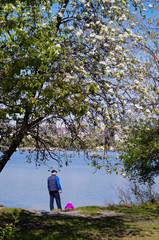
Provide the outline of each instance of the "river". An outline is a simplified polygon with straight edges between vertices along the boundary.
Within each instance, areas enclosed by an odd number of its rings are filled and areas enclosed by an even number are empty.
[[[75,207],[84,206],[89,206],[94,205],[103,206],[114,203],[118,204],[120,200],[114,190],[118,188],[128,188],[128,181],[121,176],[114,173],[110,175],[106,173],[105,169],[100,169],[95,174],[93,168],[87,166],[83,152],[79,153],[81,154],[77,154],[73,157],[72,162],[68,167],[64,166],[57,174],[59,176],[62,189],[61,199],[62,203],[62,208],[64,208],[67,203],[71,200]],[[0,203],[7,207],[30,208],[34,209],[49,210],[49,196],[47,188],[47,179],[50,174],[47,167],[42,165],[38,167],[36,167],[34,162],[30,163],[26,162],[26,158],[28,151],[24,151],[22,155],[18,149],[13,155],[3,170],[0,175]],[[116,153],[114,152],[109,152],[108,155],[113,159],[115,159]],[[55,170],[57,168],[57,164],[53,162]]]

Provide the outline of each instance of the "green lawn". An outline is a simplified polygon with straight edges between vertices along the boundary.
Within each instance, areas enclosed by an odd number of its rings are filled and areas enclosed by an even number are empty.
[[[82,214],[91,215],[84,218],[79,216],[74,217],[62,216],[37,216],[22,209],[18,209],[4,208],[0,211],[0,240],[6,240],[10,239],[21,240],[96,240],[101,239],[114,240],[118,239],[129,240],[129,239],[134,240],[142,239],[147,240],[159,240],[159,203],[150,203],[148,204],[125,206],[123,205],[104,208],[98,207],[96,206],[92,207],[88,207],[78,208]],[[123,216],[118,216],[100,217],[99,211],[103,210],[112,210],[118,212],[122,212],[126,214]],[[5,224],[10,224],[16,222],[16,227]],[[97,214],[98,218],[94,218]],[[14,235],[14,238],[11,237]]]

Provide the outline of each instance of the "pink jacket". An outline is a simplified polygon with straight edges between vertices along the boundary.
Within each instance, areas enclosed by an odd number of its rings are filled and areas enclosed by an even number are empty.
[[[74,205],[73,207],[72,202],[69,202],[65,207],[65,209],[74,209]]]

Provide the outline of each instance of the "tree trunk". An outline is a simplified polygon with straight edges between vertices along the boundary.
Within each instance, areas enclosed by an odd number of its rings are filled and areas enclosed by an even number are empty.
[[[0,172],[2,171],[8,161],[12,155],[16,150],[16,149],[20,144],[21,143],[24,136],[25,135],[21,134],[18,135],[17,137],[16,135],[16,138],[14,138],[12,143],[8,150],[6,150],[2,156],[0,158]],[[19,135],[21,135],[22,136],[19,136]]]
[[[30,112],[28,111],[26,111],[23,122],[21,128],[18,133],[18,135],[16,132],[14,136],[13,134],[13,139],[11,144],[8,150],[6,150],[0,158],[0,172],[1,172],[12,155],[16,150],[22,142],[23,139],[25,135],[26,136],[28,129],[28,123]]]

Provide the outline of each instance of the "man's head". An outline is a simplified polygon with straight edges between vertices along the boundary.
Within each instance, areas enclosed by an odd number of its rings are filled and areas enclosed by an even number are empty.
[[[57,174],[57,171],[56,170],[52,170],[51,173],[55,175]]]

